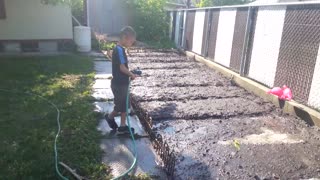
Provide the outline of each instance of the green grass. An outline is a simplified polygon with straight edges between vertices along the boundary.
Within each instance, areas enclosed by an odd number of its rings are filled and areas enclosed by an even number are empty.
[[[42,57],[0,57],[0,89],[10,89],[10,93],[0,91],[0,152],[1,156],[0,161],[0,179],[57,179],[54,166],[54,153],[53,148],[55,135],[57,131],[56,112],[53,108],[39,98],[18,92],[30,92],[38,94],[48,99],[57,105],[61,111],[61,123],[62,129],[58,144],[59,160],[76,170],[81,175],[91,179],[106,179],[110,178],[110,168],[100,162],[101,158],[101,151],[99,147],[100,134],[96,131],[97,121],[97,116],[93,111],[92,100],[90,96],[94,74],[93,65],[93,61],[89,58],[76,55],[66,55],[68,56]],[[63,173],[72,179],[70,174],[60,166],[59,168]]]

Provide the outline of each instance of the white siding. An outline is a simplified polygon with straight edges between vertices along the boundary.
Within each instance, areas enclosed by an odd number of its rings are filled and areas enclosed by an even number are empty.
[[[316,65],[314,71],[313,79],[312,82],[311,89],[310,91],[308,104],[313,107],[320,109],[320,49],[319,47],[318,54]]]
[[[41,4],[39,0],[5,0],[6,15],[6,19],[0,19],[0,40],[34,40],[43,39],[41,40],[50,39],[73,39],[72,22],[71,11],[69,7],[60,5],[54,6]]]
[[[217,34],[217,38],[215,54],[215,61],[227,67],[231,66],[230,65],[231,54],[233,38],[235,22],[236,14],[236,9],[230,9],[222,10],[221,8],[219,19],[218,29]]]
[[[193,34],[193,38],[192,51],[198,54],[201,54],[202,46],[203,31],[204,25],[205,15],[205,11],[201,10],[202,11],[196,11],[195,18],[194,29]]]
[[[258,12],[252,53],[249,73],[249,77],[250,77],[272,88],[274,84],[275,77],[280,46],[286,10],[286,8],[284,5],[279,7],[260,7]]]

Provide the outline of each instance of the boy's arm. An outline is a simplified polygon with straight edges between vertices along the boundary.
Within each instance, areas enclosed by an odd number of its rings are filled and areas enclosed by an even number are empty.
[[[133,81],[136,77],[136,75],[129,71],[129,70],[124,64],[120,64],[120,71],[125,74],[128,75]]]

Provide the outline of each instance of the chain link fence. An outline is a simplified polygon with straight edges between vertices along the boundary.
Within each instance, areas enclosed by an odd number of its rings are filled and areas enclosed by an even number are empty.
[[[315,71],[320,71],[315,68],[318,59],[318,55],[320,40],[320,3],[315,2],[303,3],[299,2],[297,3],[264,5],[221,7],[216,7],[204,9],[178,10],[187,13],[186,19],[183,42],[185,42],[183,48],[189,51],[193,50],[194,41],[195,16],[196,12],[205,10],[205,14],[202,41],[201,55],[226,67],[242,75],[250,78],[269,87],[280,86],[286,85],[292,89],[295,100],[308,105],[310,100],[313,99],[313,104],[320,104],[320,97],[318,102],[314,102],[316,97],[310,97],[310,90],[316,91],[316,87],[314,77]],[[200,48],[196,48],[198,53]]]
[[[307,104],[312,83],[312,79],[317,58],[320,41],[320,5],[310,5],[308,6],[288,6],[286,12],[283,29],[280,50],[275,79],[275,86],[279,86],[286,85],[291,88],[295,96],[295,100],[305,103]]]

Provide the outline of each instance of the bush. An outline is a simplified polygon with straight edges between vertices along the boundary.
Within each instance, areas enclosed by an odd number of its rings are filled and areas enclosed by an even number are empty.
[[[164,8],[165,6],[166,0],[135,0],[137,1],[128,0],[128,3],[131,5],[134,10],[134,21],[133,26],[137,32],[138,38],[139,40],[144,41],[152,41],[159,42],[163,39],[167,37],[167,32],[169,28],[169,23],[167,20],[167,16],[166,12]]]

